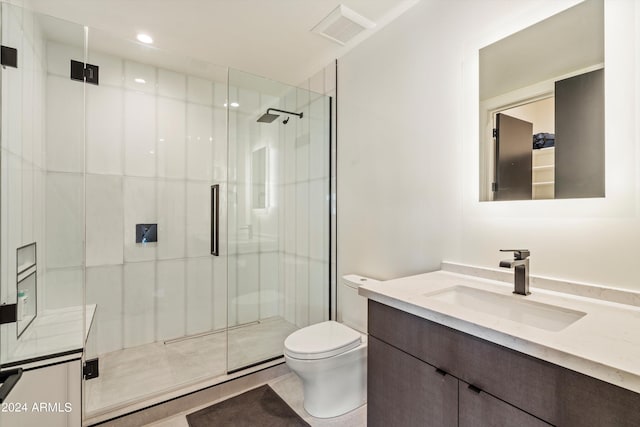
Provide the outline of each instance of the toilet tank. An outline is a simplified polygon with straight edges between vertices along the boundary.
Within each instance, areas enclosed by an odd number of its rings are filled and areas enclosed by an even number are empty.
[[[374,283],[378,282],[377,280],[357,275],[351,274],[342,277],[341,286],[341,301],[339,301],[341,308],[342,317],[342,322],[346,325],[363,333],[367,333],[367,298],[358,295],[358,287],[370,283]]]

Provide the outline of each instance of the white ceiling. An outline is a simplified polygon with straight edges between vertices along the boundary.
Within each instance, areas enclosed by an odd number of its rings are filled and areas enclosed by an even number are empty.
[[[420,0],[24,0],[24,5],[39,12],[102,30],[122,39],[133,40],[138,32],[146,32],[154,37],[154,45],[160,49],[218,65],[228,66],[294,85],[299,84],[417,3]],[[378,24],[375,28],[359,35],[344,47],[309,31],[340,3]]]

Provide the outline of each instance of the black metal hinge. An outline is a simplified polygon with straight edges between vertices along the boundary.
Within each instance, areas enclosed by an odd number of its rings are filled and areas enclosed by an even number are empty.
[[[73,80],[80,81],[92,84],[99,85],[99,66],[90,64],[85,64],[82,62],[71,60],[71,65],[70,78]]]
[[[17,49],[5,46],[1,46],[0,53],[0,65],[5,66],[17,68],[17,59],[18,53]]]
[[[491,187],[491,188],[493,192],[497,192],[498,190],[498,183],[496,182],[492,182]]]
[[[2,304],[0,307],[0,324],[13,323],[17,321],[17,304]]]
[[[494,138],[497,138],[498,136],[498,130],[497,128],[493,128],[493,130],[492,134]]]
[[[86,360],[83,367],[83,376],[85,380],[96,378],[99,376],[99,358],[95,358],[90,360]]]

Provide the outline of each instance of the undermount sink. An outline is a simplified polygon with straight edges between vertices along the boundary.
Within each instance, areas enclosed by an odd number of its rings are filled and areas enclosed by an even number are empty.
[[[548,304],[527,300],[522,297],[501,294],[464,286],[456,286],[439,291],[423,294],[427,298],[507,320],[550,331],[559,331],[567,327],[586,315],[586,313]]]

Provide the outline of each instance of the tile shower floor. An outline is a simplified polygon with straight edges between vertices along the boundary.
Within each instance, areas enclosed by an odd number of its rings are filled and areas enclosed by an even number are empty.
[[[227,333],[229,342],[229,369],[232,370],[255,362],[282,354],[284,339],[297,328],[292,324],[278,317],[229,330],[199,337],[167,343],[158,342],[100,355],[100,374],[98,378],[86,381],[85,386],[86,411],[87,416],[115,409],[145,399],[190,385],[199,381],[226,374],[227,364]]]

